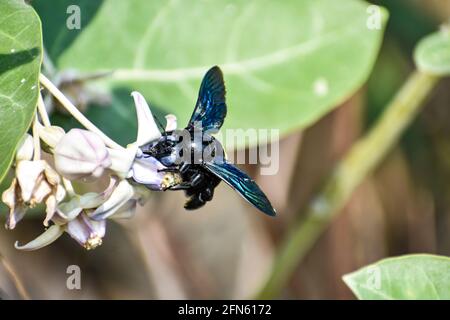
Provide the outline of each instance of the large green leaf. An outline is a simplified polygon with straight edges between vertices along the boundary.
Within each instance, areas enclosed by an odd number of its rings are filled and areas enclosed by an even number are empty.
[[[217,64],[223,69],[227,86],[229,111],[225,124],[225,128],[278,128],[281,134],[310,125],[346,98],[365,81],[372,67],[378,51],[387,14],[384,9],[380,8],[381,28],[372,30],[366,26],[372,12],[367,10],[369,4],[356,0],[297,0],[275,1],[269,0],[247,1],[220,0],[212,1],[187,1],[105,0],[87,26],[82,26],[81,32],[64,51],[53,58],[59,68],[74,68],[86,72],[105,70],[116,70],[111,79],[103,82],[104,87],[128,91],[140,90],[152,104],[177,115],[181,125],[185,124],[192,112],[201,78],[209,67]],[[109,120],[105,123],[100,117],[95,120],[102,127],[113,126]],[[50,28],[58,28],[49,14],[50,21],[43,21]],[[128,107],[122,113],[133,112],[131,104],[120,108]],[[117,133],[122,137],[135,132],[129,131]]]
[[[374,299],[450,299],[450,258],[439,256],[420,254],[422,255],[409,255],[396,258],[389,258],[363,268],[353,273],[343,276],[345,282],[359,299],[369,300]]]
[[[55,1],[39,0],[33,0],[32,5],[38,13],[42,21],[46,48],[46,52],[51,59],[57,59],[60,54],[83,32],[98,9],[104,0],[75,0],[59,0]],[[79,9],[79,14],[80,29],[67,27],[67,22],[74,22],[71,19],[72,15],[77,13],[74,9],[75,4]],[[74,16],[72,18],[79,18]]]
[[[422,71],[439,76],[450,76],[450,28],[448,25],[447,27],[426,37],[417,44],[414,54],[414,58],[418,68]]]
[[[0,5],[0,180],[3,178],[11,163],[17,145],[30,125],[35,108],[39,91],[38,80],[40,70],[42,41],[41,34],[41,25],[38,17],[32,8],[21,0],[1,0]]]

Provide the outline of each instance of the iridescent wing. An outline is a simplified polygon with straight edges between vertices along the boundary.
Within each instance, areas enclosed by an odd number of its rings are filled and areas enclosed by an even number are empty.
[[[218,131],[221,127],[224,121],[227,112],[227,108],[225,100],[225,94],[226,92],[222,72],[218,66],[214,66],[205,74],[200,87],[198,98],[196,105],[187,127],[201,127],[203,131]]]
[[[271,216],[275,216],[276,212],[268,199],[255,182],[245,173],[233,165],[222,159],[215,159],[214,162],[205,162],[204,165],[208,170],[224,181],[241,195],[242,197],[264,213]]]

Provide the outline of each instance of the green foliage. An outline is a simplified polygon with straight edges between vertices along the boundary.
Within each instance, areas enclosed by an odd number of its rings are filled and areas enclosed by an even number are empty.
[[[53,1],[39,0],[37,1],[32,1],[32,5],[38,13],[41,19],[45,36],[45,45],[47,53],[51,59],[56,59],[81,33],[87,25],[103,2],[102,0],[79,0],[75,1],[71,0],[63,0]],[[83,28],[79,29],[70,29],[66,27],[66,22],[72,10],[69,10],[73,4],[80,8],[80,23]]]
[[[11,163],[16,148],[24,134],[29,128],[36,105],[39,91],[38,79],[40,70],[42,38],[39,18],[31,7],[20,0],[1,0],[0,5],[0,130],[0,156],[0,181],[4,176]]]
[[[426,37],[418,43],[414,53],[414,59],[419,70],[438,76],[450,76],[450,31],[447,27],[442,30]]]
[[[167,113],[177,114],[181,126],[186,123],[192,112],[201,78],[208,68],[216,64],[222,67],[227,85],[229,113],[225,124],[226,128],[278,128],[282,134],[310,125],[345,99],[366,80],[375,60],[382,38],[383,28],[374,31],[366,27],[368,3],[356,0],[336,1],[329,0],[287,1],[275,1],[263,0],[254,2],[221,0],[215,1],[183,1],[105,0],[99,8],[88,8],[84,1],[80,3],[82,12],[92,18],[81,27],[81,33],[68,41],[61,39],[68,32],[59,34],[59,45],[55,43],[55,37],[45,38],[57,68],[73,68],[86,72],[105,70],[117,70],[108,81],[103,81],[102,85],[112,91],[140,90],[151,103]],[[61,14],[48,14],[41,1],[35,1],[38,12],[45,17],[43,30],[61,30]],[[129,97],[127,105],[120,104],[112,109],[123,115],[134,112]],[[103,129],[112,127],[110,119],[94,116],[93,121]],[[115,132],[114,137],[123,139],[134,132],[129,130]],[[388,15],[382,10],[382,25]],[[71,43],[66,48],[63,43]]]
[[[385,259],[343,277],[345,282],[359,299],[367,300],[374,299],[450,299],[450,258],[431,255],[409,255],[401,257]]]

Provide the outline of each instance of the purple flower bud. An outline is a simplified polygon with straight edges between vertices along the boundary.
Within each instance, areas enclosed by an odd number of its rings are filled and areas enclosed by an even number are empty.
[[[105,169],[111,165],[111,160],[107,149],[101,138],[96,134],[87,130],[77,129],[73,129],[63,136],[56,146],[54,156],[56,170],[65,177],[71,180],[82,179],[88,179],[97,178],[101,176]]]

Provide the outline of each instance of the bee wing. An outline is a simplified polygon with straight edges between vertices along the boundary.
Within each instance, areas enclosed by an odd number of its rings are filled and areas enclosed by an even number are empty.
[[[214,66],[206,73],[202,81],[199,91],[198,99],[194,110],[188,125],[188,127],[198,126],[200,122],[203,131],[218,131],[221,127],[224,121],[227,112],[227,108],[225,100],[225,94],[226,92],[222,72],[218,66]]]
[[[245,173],[233,165],[222,159],[218,160],[217,159],[213,162],[205,162],[204,164],[207,169],[225,182],[235,190],[246,200],[258,209],[264,213],[271,216],[275,216],[276,212],[267,197],[254,181]]]

